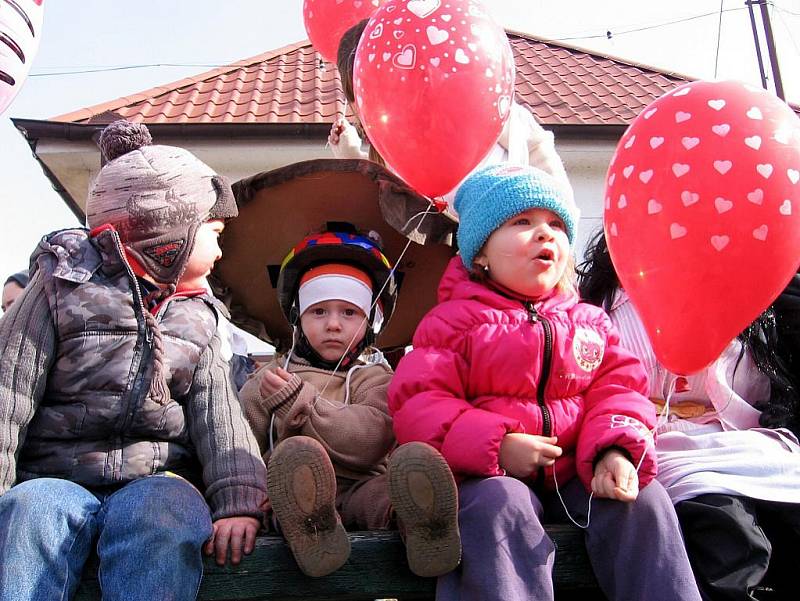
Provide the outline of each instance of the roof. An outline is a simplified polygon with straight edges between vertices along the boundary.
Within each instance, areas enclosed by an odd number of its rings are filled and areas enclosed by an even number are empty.
[[[306,40],[166,85],[55,117],[53,121],[77,123],[108,122],[111,115],[152,124],[240,123],[272,123],[295,124],[330,123],[347,110],[338,72],[333,66],[324,64],[320,56]],[[548,125],[627,125],[648,104],[669,90],[691,78],[516,32],[507,32],[514,54],[517,70],[516,87],[517,101],[528,107],[541,123]]]

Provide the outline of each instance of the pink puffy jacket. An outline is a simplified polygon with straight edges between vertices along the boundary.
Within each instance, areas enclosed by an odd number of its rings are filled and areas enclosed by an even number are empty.
[[[439,304],[421,320],[413,340],[414,349],[401,360],[389,390],[389,406],[398,442],[423,441],[439,449],[457,477],[494,476],[505,474],[498,464],[499,446],[505,434],[513,432],[556,436],[564,452],[552,468],[545,469],[545,486],[553,489],[553,468],[561,486],[577,473],[589,490],[595,460],[602,451],[615,446],[627,452],[635,466],[644,455],[639,472],[640,487],[646,485],[656,474],[656,462],[651,431],[656,422],[655,408],[646,396],[648,389],[647,375],[638,360],[619,345],[619,337],[604,310],[578,301],[576,296],[557,293],[529,304],[503,295],[471,279],[457,256],[450,263],[439,286]]]

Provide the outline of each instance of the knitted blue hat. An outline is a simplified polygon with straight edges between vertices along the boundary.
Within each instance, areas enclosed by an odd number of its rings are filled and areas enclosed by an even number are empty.
[[[513,216],[532,208],[546,209],[558,215],[564,222],[570,245],[574,244],[578,215],[577,207],[554,178],[547,173],[535,167],[525,167],[507,164],[493,164],[475,171],[460,185],[455,198],[455,208],[459,216],[457,239],[463,263],[467,269],[471,269],[476,256],[493,231]]]

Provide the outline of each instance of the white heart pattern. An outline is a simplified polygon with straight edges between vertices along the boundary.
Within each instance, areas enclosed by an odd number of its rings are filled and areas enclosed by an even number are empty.
[[[441,18],[444,22],[448,22],[451,20],[452,16],[449,14],[443,14],[442,16],[441,14]]]
[[[670,235],[673,240],[678,239],[684,237],[687,233],[687,228],[677,223],[672,223],[670,226]]]
[[[750,137],[745,138],[744,142],[748,146],[756,150],[760,148],[761,144],[761,140],[760,136],[755,135]]]
[[[449,34],[446,30],[442,29],[438,29],[435,25],[431,25],[426,28],[427,37],[432,45],[436,45],[440,44],[444,42],[449,38]]]
[[[371,33],[370,34],[369,38],[371,39],[375,39],[380,38],[383,32],[383,23],[378,23]]]
[[[676,123],[680,123],[688,120],[692,117],[691,113],[689,113],[682,111],[678,111],[675,115],[675,121]]]
[[[800,171],[793,169],[788,169],[787,171],[787,175],[792,184],[797,184],[800,179]]]
[[[402,38],[405,34],[406,33],[402,30],[394,30],[393,33],[394,38],[398,40]]]
[[[690,93],[691,89],[690,87],[686,87],[674,92],[673,96],[677,97],[682,96],[684,96]]]
[[[766,179],[770,177],[773,171],[773,166],[770,164],[758,164],[756,167],[757,172],[761,175]]]
[[[384,62],[388,61],[391,57],[392,56],[391,52],[384,52],[382,55],[383,60]]]
[[[674,163],[672,166],[672,171],[676,177],[681,177],[690,171],[690,167],[688,164]]]
[[[629,178],[634,169],[634,165],[627,165],[623,170],[623,175],[625,178]]]
[[[438,57],[433,57],[429,59],[430,64],[435,67],[438,67],[440,63],[440,58]]]
[[[682,204],[686,207],[691,206],[699,201],[699,194],[697,193],[691,192],[687,190],[683,190],[681,194],[681,198]]]
[[[618,236],[618,231],[616,223],[613,223],[613,221],[610,227],[610,232],[612,236]]]
[[[725,136],[729,133],[730,129],[730,125],[726,123],[711,126],[712,132],[721,137]]]
[[[725,100],[721,99],[714,99],[708,101],[707,105],[716,111],[717,111],[721,110],[726,104]]]
[[[759,108],[754,106],[748,110],[746,114],[748,118],[755,120],[762,120],[763,116]]]
[[[752,234],[754,238],[761,241],[765,241],[767,237],[768,233],[768,227],[766,224],[762,224],[761,226],[753,230]]]
[[[681,141],[685,149],[690,150],[696,146],[700,143],[700,139],[696,137],[683,137]]]
[[[653,175],[653,171],[654,170],[650,169],[645,171],[640,172],[639,177],[640,181],[641,181],[646,184],[649,182]]]
[[[643,116],[646,120],[650,118],[658,111],[657,107],[651,109],[646,112],[645,112]]]
[[[454,57],[456,62],[462,64],[467,64],[471,61],[462,48],[457,49]]]
[[[764,194],[762,189],[758,188],[747,194],[747,200],[754,204],[761,205],[763,202]]]
[[[414,45],[410,44],[403,48],[401,52],[394,55],[393,64],[399,68],[406,69],[413,69],[416,62],[416,48]]]
[[[373,62],[376,56],[374,53],[370,53],[369,55],[368,53],[368,60],[369,62]]]
[[[733,207],[733,202],[722,197],[717,197],[715,200],[715,207],[718,213],[722,214],[732,209]]]
[[[613,186],[614,180],[615,182],[616,173],[613,173],[609,176],[608,181],[608,187]]]
[[[629,149],[634,143],[636,136],[632,135],[626,142],[624,146],[624,148]]]
[[[625,194],[621,194],[619,198],[618,203],[617,205],[619,209],[623,209],[627,206],[627,202]]]
[[[780,206],[779,211],[782,215],[786,216],[790,216],[792,213],[792,205],[790,200],[786,199]]]
[[[647,211],[649,215],[657,214],[662,211],[663,207],[658,201],[654,199],[650,199],[648,202]]]
[[[730,240],[729,236],[723,235],[715,235],[710,238],[711,245],[718,251],[721,251],[729,244]]]
[[[732,162],[729,160],[715,160],[713,164],[715,170],[719,172],[720,174],[725,175],[732,167]]]
[[[441,3],[440,0],[410,0],[407,4],[407,9],[418,17],[421,18],[425,18],[434,12],[439,8]]]
[[[664,142],[664,138],[659,136],[655,136],[650,138],[650,145],[652,149],[654,149],[660,146]]]
[[[498,107],[499,115],[501,119],[506,117],[506,116],[510,110],[511,102],[511,98],[508,96],[501,96],[498,101]]]

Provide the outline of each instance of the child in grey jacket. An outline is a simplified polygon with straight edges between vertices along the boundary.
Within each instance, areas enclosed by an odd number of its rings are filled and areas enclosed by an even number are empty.
[[[232,388],[228,360],[231,355],[224,308],[207,293],[206,276],[221,253],[217,240],[226,219],[238,215],[230,186],[191,153],[179,148],[153,145],[146,127],[119,120],[106,128],[99,141],[106,160],[86,201],[89,230],[76,227],[45,236],[31,258],[31,282],[0,322],[0,548],[14,551],[0,554],[0,600],[69,598],[74,594],[89,552],[96,546],[103,599],[195,599],[202,572],[201,547],[223,564],[229,549],[233,564],[252,549],[266,497],[266,470]]]

